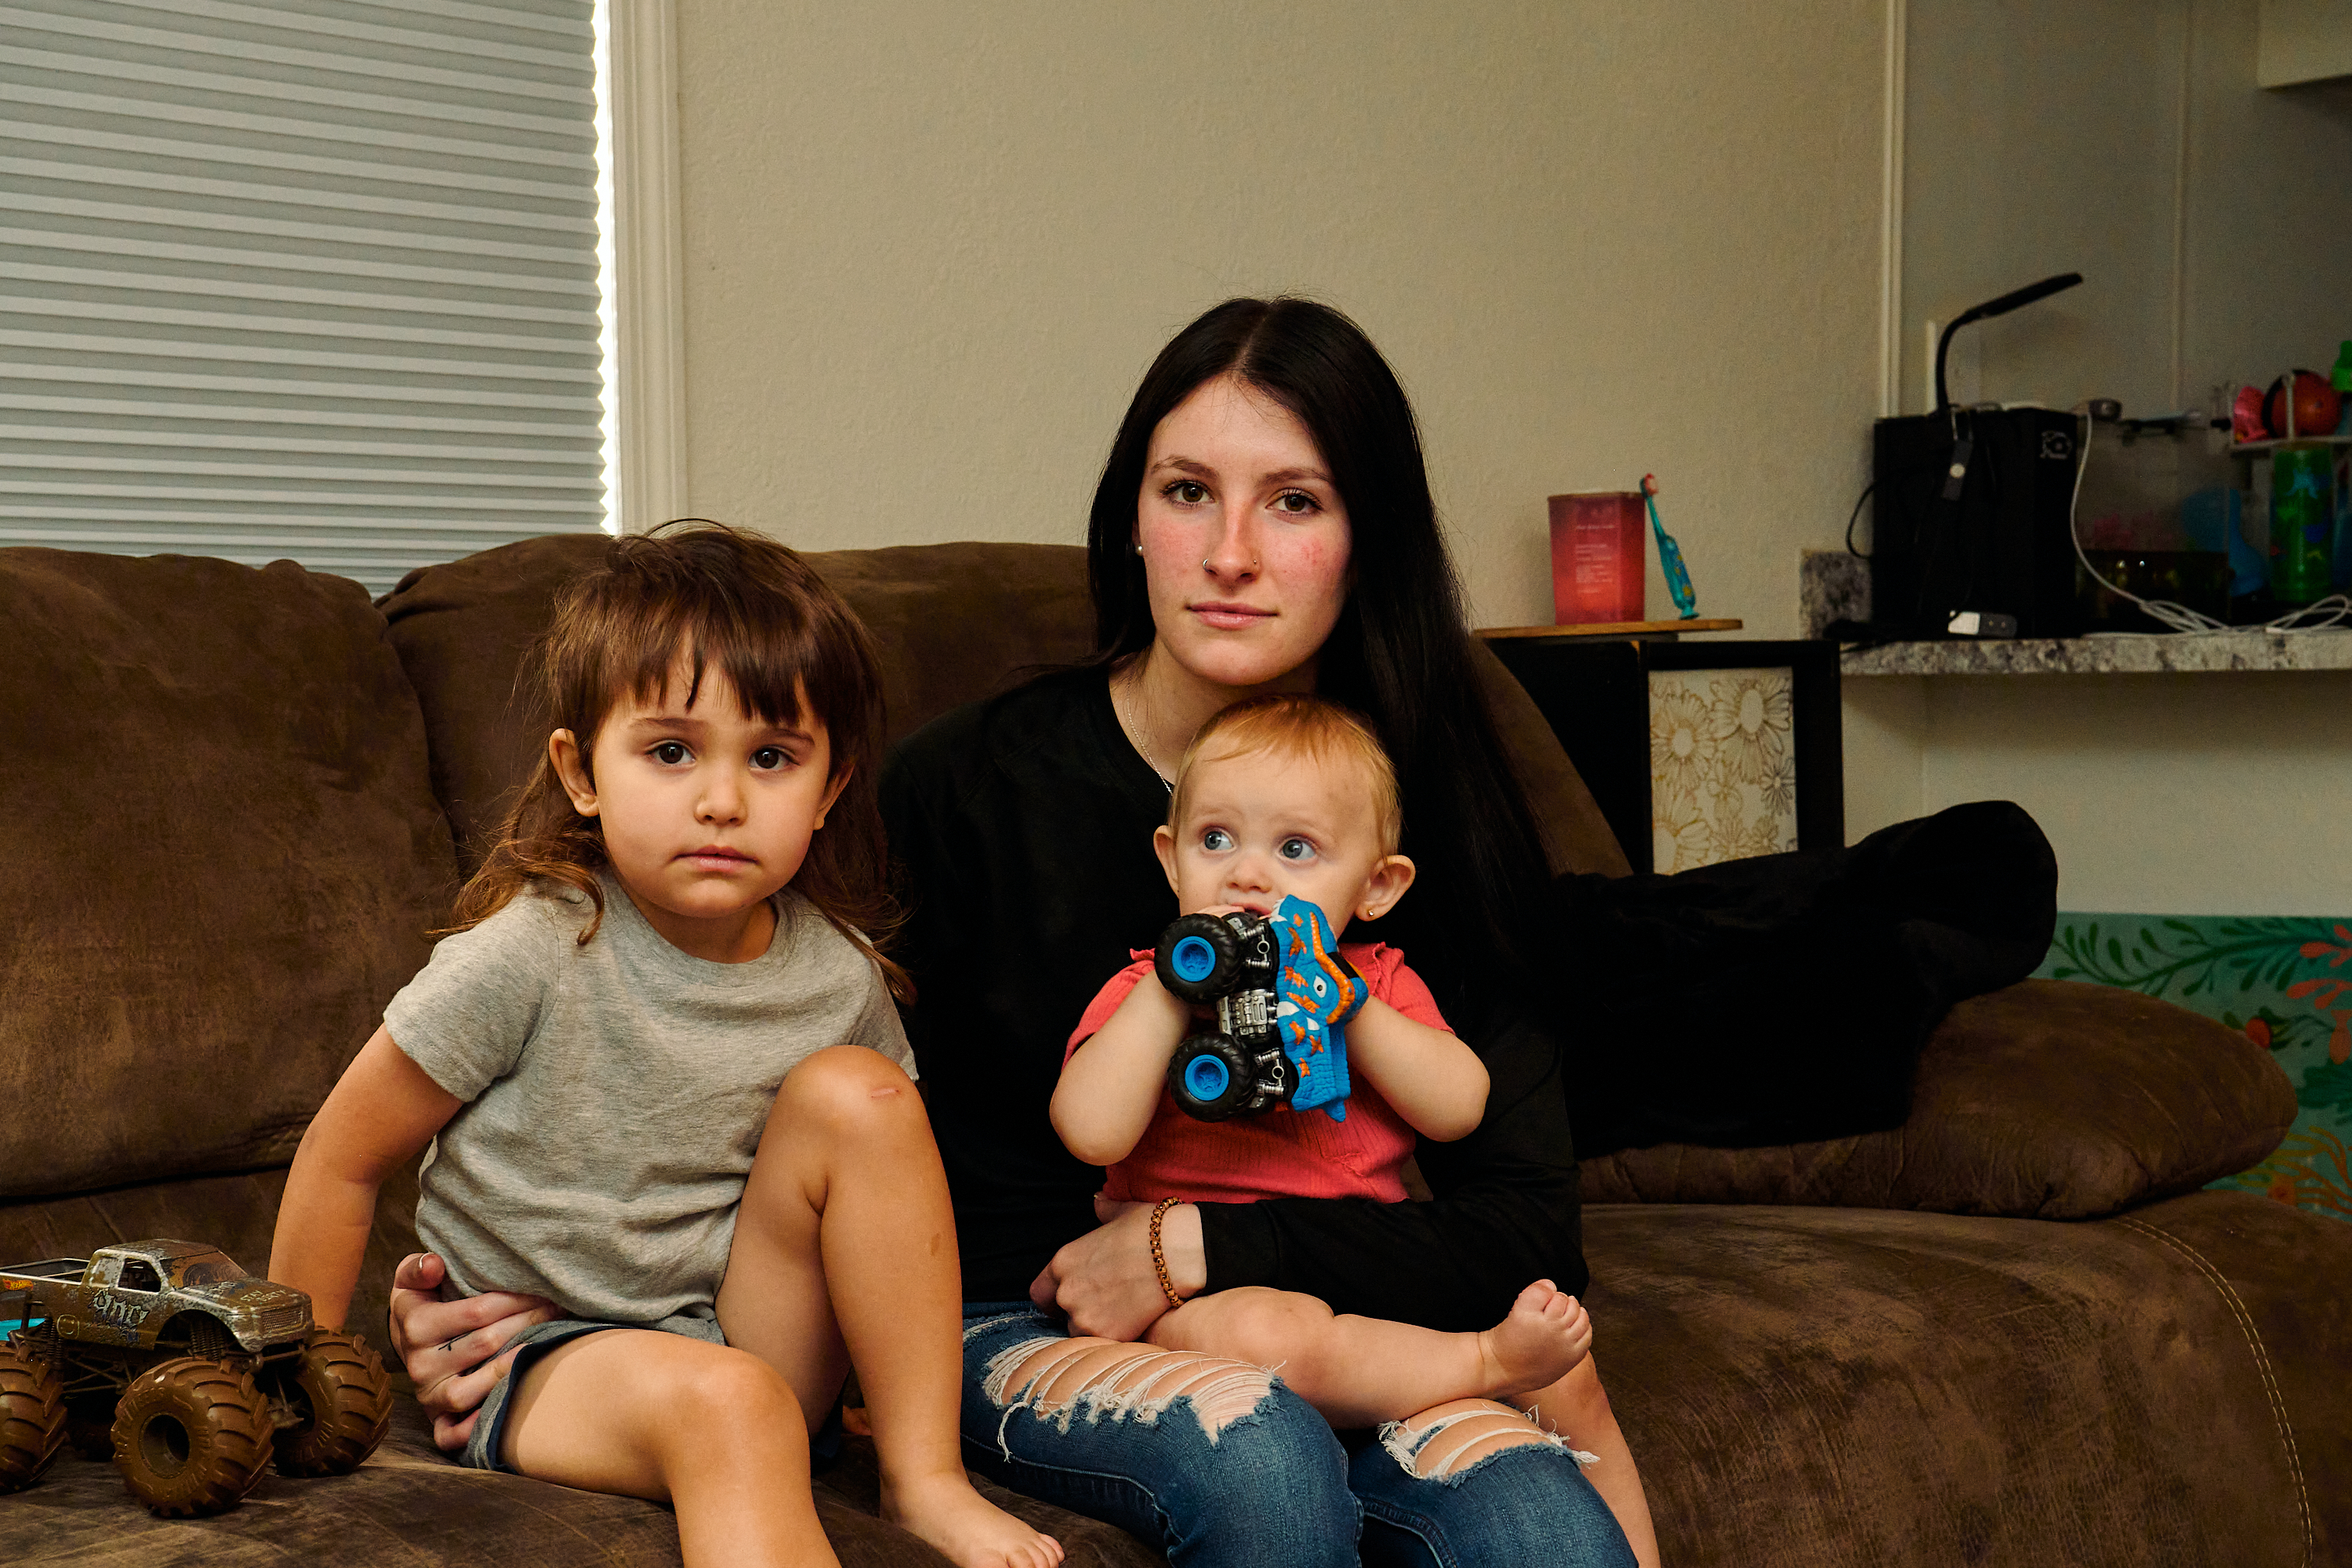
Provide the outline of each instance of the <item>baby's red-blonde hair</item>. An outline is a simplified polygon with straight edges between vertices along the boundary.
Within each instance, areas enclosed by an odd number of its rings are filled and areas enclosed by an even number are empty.
[[[1276,694],[1246,699],[1223,709],[1199,729],[1179,761],[1171,790],[1168,826],[1181,834],[1193,770],[1201,763],[1268,752],[1324,762],[1335,758],[1356,766],[1365,779],[1383,854],[1395,854],[1401,842],[1402,821],[1401,792],[1393,764],[1377,735],[1364,720],[1342,705],[1310,695]]]
[[[583,768],[592,769],[596,735],[624,698],[657,703],[677,676],[686,678],[685,706],[691,708],[712,668],[724,673],[748,714],[779,726],[802,726],[804,708],[827,731],[832,780],[846,780],[790,886],[877,962],[896,996],[909,989],[906,973],[879,952],[899,919],[887,890],[887,857],[877,786],[885,698],[875,647],[865,625],[801,555],[779,542],[716,523],[693,520],[617,540],[603,564],[567,584],[557,595],[552,620],[531,650],[521,679],[539,687],[549,728],[571,731]],[[456,930],[478,924],[537,880],[554,882],[585,895],[595,912],[578,940],[584,945],[601,924],[605,904],[598,873],[608,862],[600,822],[578,812],[544,752],[506,816],[495,845],[458,897]]]

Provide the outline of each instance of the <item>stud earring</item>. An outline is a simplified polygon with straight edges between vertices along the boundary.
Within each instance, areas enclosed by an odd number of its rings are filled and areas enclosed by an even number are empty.
[[[1135,553],[1140,556],[1144,553],[1143,548],[1139,541],[1134,546]]]

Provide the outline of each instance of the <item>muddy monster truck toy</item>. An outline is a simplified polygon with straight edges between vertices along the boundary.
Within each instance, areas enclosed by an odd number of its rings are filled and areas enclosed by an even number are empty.
[[[241,1501],[273,1455],[279,1472],[291,1476],[340,1475],[358,1468],[388,1430],[392,1401],[389,1380],[377,1355],[357,1336],[317,1328],[304,1292],[248,1276],[216,1247],[157,1238],[100,1248],[89,1259],[54,1259],[0,1268],[0,1328],[13,1328],[0,1346],[0,1493],[31,1486],[68,1437],[90,1458],[111,1457],[131,1492],[158,1514],[182,1516],[220,1513]]]
[[[1156,977],[1171,994],[1191,1005],[1214,1006],[1215,1027],[1184,1038],[1171,1058],[1167,1081],[1177,1106],[1197,1120],[1213,1122],[1287,1105],[1301,1111],[1321,1106],[1336,1120],[1344,1120],[1349,1083],[1340,1026],[1361,1009],[1370,989],[1339,951],[1320,910],[1302,900],[1286,896],[1270,916],[1247,911],[1182,916],[1164,930],[1155,951]]]

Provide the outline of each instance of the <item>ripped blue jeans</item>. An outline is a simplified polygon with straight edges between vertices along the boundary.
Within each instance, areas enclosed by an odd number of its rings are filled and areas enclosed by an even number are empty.
[[[1426,1451],[1444,1443],[1442,1426],[1357,1441],[1352,1455],[1314,1409],[1265,1370],[1172,1352],[1128,1363],[1111,1375],[1017,1381],[1024,1365],[1068,1334],[1066,1327],[1026,1303],[966,1305],[962,1430],[966,1465],[1014,1490],[1117,1525],[1164,1550],[1173,1568],[1464,1568],[1528,1563],[1560,1568],[1633,1568],[1633,1556],[1614,1520],[1566,1445],[1549,1441],[1505,1447],[1455,1470],[1427,1462]]]

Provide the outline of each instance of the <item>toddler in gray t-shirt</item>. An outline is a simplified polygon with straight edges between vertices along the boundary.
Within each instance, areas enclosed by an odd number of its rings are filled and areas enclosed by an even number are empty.
[[[961,1298],[951,1211],[893,1000],[903,975],[865,935],[889,923],[875,780],[881,690],[870,638],[847,608],[799,556],[772,541],[709,525],[618,541],[604,565],[568,584],[535,654],[553,728],[541,763],[458,904],[461,927],[394,1000],[304,1135],[281,1204],[269,1276],[309,1291],[321,1323],[346,1312],[382,1179],[430,1142],[420,1182],[418,1279],[462,1300],[412,1313],[408,1363],[443,1444],[474,1465],[674,1503],[686,1563],[834,1563],[809,1490],[809,1458],[856,1357],[882,1475],[886,1513],[965,1568],[1054,1568],[1059,1545],[980,1499],[961,1465]]]
[[[436,1135],[420,1173],[419,1239],[447,1264],[449,1282],[465,1296],[497,1289],[547,1298],[574,1319],[639,1323],[715,1317],[736,1215],[771,1103],[788,1072],[833,1045],[865,1046],[914,1076],[913,1059],[883,976],[866,953],[789,889],[777,895],[775,933],[765,952],[743,963],[719,963],[691,955],[661,938],[607,871],[603,878],[604,919],[593,941],[578,942],[595,906],[580,893],[525,892],[478,926],[443,940],[429,964],[387,1006],[383,1023],[404,1054],[465,1105]],[[627,1108],[621,1126],[607,1120],[614,1107]]]

